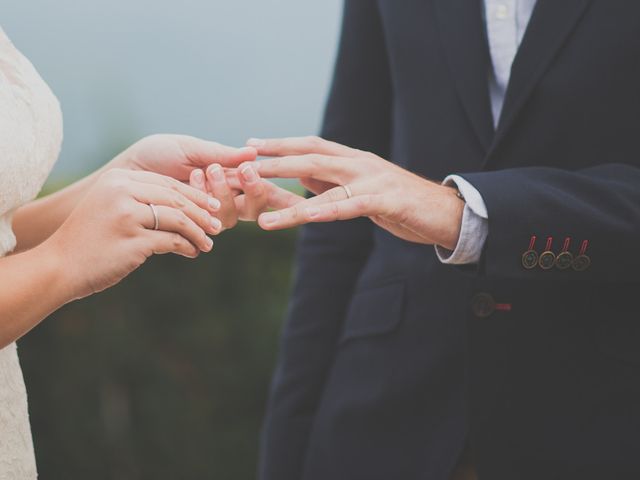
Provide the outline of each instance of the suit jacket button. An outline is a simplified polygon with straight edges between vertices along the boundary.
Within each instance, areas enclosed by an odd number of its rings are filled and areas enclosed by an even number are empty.
[[[557,268],[561,270],[565,270],[571,267],[574,260],[573,255],[569,252],[565,251],[557,256],[555,263]]]
[[[472,309],[475,316],[479,318],[486,318],[492,315],[496,308],[496,304],[494,298],[490,294],[486,293],[481,293],[474,296],[472,300]]]
[[[522,259],[522,264],[525,269],[530,270],[535,268],[538,264],[539,257],[537,252],[534,250],[529,250],[523,254]]]
[[[539,262],[540,267],[544,270],[550,270],[555,265],[556,259],[556,255],[550,251],[546,251],[540,255]]]
[[[579,272],[583,272],[589,268],[591,264],[591,260],[589,256],[585,255],[579,255],[573,260],[572,267],[575,271]]]

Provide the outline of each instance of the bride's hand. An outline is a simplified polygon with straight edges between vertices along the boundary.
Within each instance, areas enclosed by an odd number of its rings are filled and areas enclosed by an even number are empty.
[[[153,173],[113,169],[102,174],[57,232],[45,242],[63,267],[69,286],[69,297],[80,298],[101,291],[117,283],[155,254],[175,253],[187,257],[194,258],[201,252],[210,252],[214,242],[206,235],[219,233],[221,229],[220,221],[214,215],[220,208],[220,202],[202,192],[171,178]],[[158,218],[158,231],[153,230],[156,222],[152,203]]]
[[[261,214],[272,209],[283,209],[291,207],[305,200],[302,196],[290,192],[269,181],[262,179],[252,163],[245,163],[236,168],[224,168],[218,164],[211,165],[205,171],[198,169],[193,170],[190,179],[190,185],[219,199],[222,203],[219,215],[225,229],[235,226],[238,220],[255,222]]]
[[[212,164],[219,164],[225,167],[235,167],[244,162],[256,160],[257,151],[251,147],[237,149],[186,135],[175,135],[161,134],[146,137],[139,141],[117,156],[112,162],[112,167],[148,171],[171,177],[182,182],[188,182],[192,171],[196,169],[203,169]]]

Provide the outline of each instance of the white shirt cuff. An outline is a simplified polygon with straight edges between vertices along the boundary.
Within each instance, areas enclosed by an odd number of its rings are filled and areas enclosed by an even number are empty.
[[[436,245],[436,252],[439,259],[443,264],[457,265],[474,264],[479,262],[488,234],[488,213],[485,202],[477,189],[462,177],[455,175],[451,175],[444,180],[443,185],[455,185],[464,197],[466,202],[463,213],[460,236],[455,250],[451,251]]]

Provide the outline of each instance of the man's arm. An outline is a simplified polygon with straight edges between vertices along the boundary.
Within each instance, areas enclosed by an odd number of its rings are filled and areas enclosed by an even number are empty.
[[[604,164],[575,172],[543,167],[521,168],[461,175],[479,191],[487,206],[489,221],[489,233],[485,247],[483,269],[487,275],[514,278],[567,279],[621,282],[637,281],[640,268],[640,257],[636,253],[640,240],[640,167],[625,164]]]
[[[461,224],[460,233],[457,244],[453,250],[448,250],[438,245],[435,246],[437,255],[441,262],[450,265],[468,265],[475,264],[480,261],[488,233],[488,213],[483,198],[475,187],[462,178],[456,175],[449,175],[442,184],[455,187],[459,192],[465,202]]]
[[[260,476],[261,480],[299,480],[302,475],[308,440],[326,377],[332,363],[336,344],[355,284],[371,249],[373,225],[367,218],[343,223],[310,225],[303,228],[298,246],[296,279],[282,338],[280,357],[274,378],[265,421],[261,449]],[[384,40],[376,3],[370,0],[346,0],[342,35],[332,89],[327,107],[322,135],[332,140],[388,155],[391,108],[390,80]]]
[[[637,281],[640,259],[635,253],[640,240],[640,168],[634,165],[610,163],[574,171],[543,167],[532,167],[485,172],[463,175],[477,197],[476,216],[483,220],[482,215],[488,216],[488,224],[478,230],[478,246],[482,246],[483,236],[488,233],[483,260],[478,271],[497,277],[537,279],[590,280],[601,282]],[[369,217],[378,225],[404,240],[458,250],[461,242],[472,242],[473,238],[464,239],[470,225],[465,216],[470,205],[462,200],[454,188],[429,181],[370,153],[321,140],[278,139],[267,141],[262,150],[274,156],[283,151],[284,157],[260,161],[260,172],[264,177],[303,178],[326,183],[325,190],[315,197],[279,211],[262,214],[259,220],[264,229],[274,230],[304,224]],[[291,155],[292,149],[305,155]],[[469,254],[470,262],[478,259]]]

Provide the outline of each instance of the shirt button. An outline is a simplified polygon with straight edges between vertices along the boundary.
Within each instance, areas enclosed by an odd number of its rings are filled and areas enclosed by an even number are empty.
[[[479,318],[486,318],[492,315],[496,309],[496,304],[494,298],[490,294],[486,293],[479,293],[473,297],[472,302],[472,309],[475,316]]]
[[[495,17],[499,20],[504,20],[508,18],[509,12],[507,5],[501,4],[496,7],[495,13]]]

